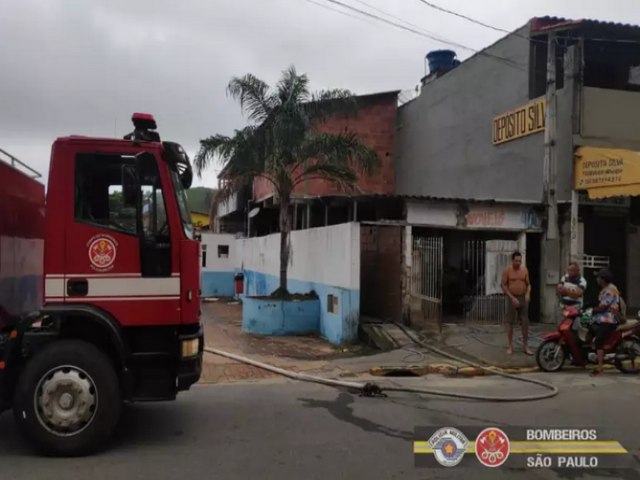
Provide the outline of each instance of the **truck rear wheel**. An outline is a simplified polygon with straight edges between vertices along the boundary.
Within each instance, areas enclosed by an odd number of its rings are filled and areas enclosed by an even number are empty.
[[[14,401],[14,416],[22,432],[45,454],[61,456],[73,456],[89,454],[103,446],[112,434],[120,418],[122,403],[118,377],[108,357],[92,344],[78,340],[62,340],[52,342],[27,363],[20,377]]]

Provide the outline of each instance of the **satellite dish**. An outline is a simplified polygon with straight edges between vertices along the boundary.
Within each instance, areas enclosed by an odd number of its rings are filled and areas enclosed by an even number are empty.
[[[255,217],[259,212],[260,211],[260,207],[256,207],[249,211],[248,217],[251,218]]]

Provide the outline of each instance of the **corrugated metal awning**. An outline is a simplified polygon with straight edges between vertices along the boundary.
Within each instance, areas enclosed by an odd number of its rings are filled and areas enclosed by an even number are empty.
[[[532,32],[543,32],[551,30],[576,28],[583,27],[587,27],[614,30],[620,30],[621,32],[639,34],[640,36],[640,26],[638,25],[617,22],[605,21],[594,19],[571,19],[562,17],[548,16],[542,17],[535,17],[530,20],[530,27]]]

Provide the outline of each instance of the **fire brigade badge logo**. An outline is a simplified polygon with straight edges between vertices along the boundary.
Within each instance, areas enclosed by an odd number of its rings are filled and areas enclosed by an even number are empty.
[[[88,253],[91,266],[95,271],[103,272],[112,269],[115,261],[117,249],[117,241],[112,237],[104,235],[98,235],[89,240],[88,245]]]
[[[465,435],[455,428],[442,428],[435,432],[431,437],[428,442],[432,449],[437,462],[446,467],[452,467],[458,465],[462,460],[467,448],[469,442]]]
[[[505,463],[510,453],[510,442],[508,436],[501,430],[497,428],[487,428],[480,433],[477,438],[475,444],[475,452],[478,459],[482,464],[488,467],[499,467]]]

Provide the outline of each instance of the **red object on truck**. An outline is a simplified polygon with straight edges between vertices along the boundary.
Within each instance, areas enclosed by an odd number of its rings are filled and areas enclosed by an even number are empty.
[[[96,451],[110,436],[119,420],[122,401],[170,400],[199,380],[202,365],[203,333],[200,318],[199,242],[195,239],[184,192],[193,179],[189,160],[181,145],[160,140],[152,115],[133,114],[134,131],[121,140],[74,136],[59,138],[53,143],[45,205],[44,186],[7,163],[0,163],[0,339],[0,410],[12,408],[20,428],[38,448],[50,454],[75,455]]]
[[[42,305],[44,237],[45,227],[45,192],[42,184],[27,174],[8,163],[0,162],[0,333],[5,326],[12,323],[23,313],[40,309]],[[9,161],[17,161],[3,152]]]

